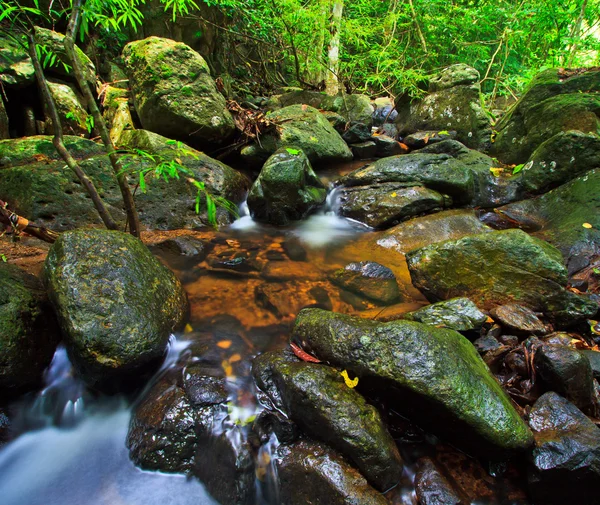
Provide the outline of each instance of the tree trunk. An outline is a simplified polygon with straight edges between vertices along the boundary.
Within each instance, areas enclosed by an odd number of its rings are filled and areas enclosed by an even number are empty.
[[[341,23],[343,10],[343,0],[333,0],[330,30],[331,37],[329,42],[328,51],[328,69],[326,81],[326,93],[329,95],[336,95],[339,90],[339,78],[338,80],[339,66],[340,38]]]

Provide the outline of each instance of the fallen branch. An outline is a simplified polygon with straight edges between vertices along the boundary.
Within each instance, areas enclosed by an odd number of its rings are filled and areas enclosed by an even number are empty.
[[[11,228],[18,234],[24,232],[48,243],[53,243],[59,238],[59,233],[41,226],[37,225],[9,210],[6,202],[0,200],[0,222],[6,226]]]

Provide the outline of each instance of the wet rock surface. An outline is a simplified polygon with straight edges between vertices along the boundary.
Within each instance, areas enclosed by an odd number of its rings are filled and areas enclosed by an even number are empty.
[[[415,478],[415,485],[416,495],[420,505],[466,505],[468,502],[466,497],[461,497],[461,493],[451,484],[446,476],[444,476],[431,458],[422,458],[418,464],[418,469]]]
[[[131,379],[144,377],[144,372],[152,371],[164,355],[170,333],[182,323],[188,311],[187,298],[182,286],[172,273],[161,264],[140,241],[125,233],[100,230],[64,232],[50,250],[44,266],[44,276],[51,300],[57,314],[69,356],[80,373],[91,386],[109,387],[113,381],[127,377]]]
[[[360,379],[367,378],[378,381],[381,387],[394,387],[396,408],[412,419],[440,434],[446,436],[460,447],[477,452],[485,450],[487,455],[523,450],[532,443],[531,434],[490,372],[469,341],[457,332],[408,321],[380,323],[315,309],[305,309],[298,315],[292,334],[292,341],[330,364],[353,370]]]
[[[60,337],[57,323],[45,291],[40,281],[32,275],[26,273],[17,267],[0,261],[0,400],[5,400],[40,385],[45,368],[49,365]]]
[[[376,409],[365,402],[360,394],[346,385],[339,372],[325,365],[295,361],[284,355],[272,353],[260,355],[253,363],[253,373],[259,387],[269,396],[275,407],[283,411],[308,435],[324,442],[337,450],[356,465],[369,482],[380,491],[384,491],[396,485],[402,474],[402,461],[393,440],[387,431]]]
[[[577,503],[583,505],[591,505],[597,503],[597,485],[600,480],[600,441],[599,430],[580,410],[556,393],[550,392],[540,397],[532,409],[529,422],[536,440],[536,446],[533,452],[531,466],[529,472],[529,489],[535,503],[554,505],[569,503]]]
[[[509,302],[516,302],[545,313],[550,317],[560,320],[562,324],[591,317],[597,310],[596,302],[566,290],[567,274],[560,251],[550,245],[517,229],[467,236],[458,240],[442,242],[409,252],[407,259],[413,283],[432,300],[466,295],[480,307],[485,308]]]
[[[429,305],[418,310],[405,314],[404,318],[437,327],[443,327],[458,331],[464,331],[479,330],[486,321],[488,317],[480,311],[474,303],[467,298],[455,298],[449,300]]]
[[[516,304],[507,304],[493,308],[490,312],[491,317],[509,330],[524,334],[542,335],[547,333],[547,328],[533,311],[523,306]]]
[[[370,486],[361,474],[340,456],[326,446],[308,441],[304,441],[291,445],[281,445],[277,452],[275,462],[279,479],[279,490],[281,503],[292,505],[304,505],[308,503],[316,505],[385,505],[388,501]]]
[[[347,265],[342,269],[337,270],[332,276],[332,281],[336,284],[355,293],[382,303],[392,303],[400,297],[400,293],[396,279],[392,271],[383,265],[373,262],[360,262],[358,263],[351,263]]]

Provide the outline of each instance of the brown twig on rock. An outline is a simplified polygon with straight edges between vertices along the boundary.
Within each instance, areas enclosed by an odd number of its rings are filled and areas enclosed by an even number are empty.
[[[0,200],[0,223],[4,224],[5,226],[10,227],[18,233],[23,232],[27,233],[43,241],[50,243],[54,243],[58,238],[59,234],[42,226],[37,225],[9,210],[6,202]]]

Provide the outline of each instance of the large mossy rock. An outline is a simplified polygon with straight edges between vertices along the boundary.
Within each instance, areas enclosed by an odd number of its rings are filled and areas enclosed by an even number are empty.
[[[522,171],[522,184],[525,191],[534,194],[542,193],[559,185],[569,181],[595,168],[600,168],[600,136],[593,134],[588,134],[577,131],[569,131],[567,132],[560,132],[541,144],[534,152]]]
[[[145,39],[129,43],[123,50],[124,58],[136,109],[143,127],[159,134],[182,139],[187,142],[205,145],[224,142],[233,134],[235,127],[232,116],[227,109],[225,98],[219,93],[211,76],[208,65],[201,56],[185,44],[168,39],[156,37],[150,37]]]
[[[430,79],[428,93],[422,100],[411,101],[409,97],[400,97],[396,102],[396,107],[398,114],[396,122],[400,135],[404,136],[415,132],[428,130],[443,131],[455,130],[457,134],[457,139],[469,147],[485,151],[489,149],[491,129],[489,117],[485,113],[481,105],[481,89],[479,84],[480,74],[473,68],[463,64],[457,64],[446,68]]]
[[[41,382],[44,370],[51,362],[59,337],[58,326],[42,285],[36,277],[26,273],[17,267],[0,261],[0,401],[38,386]]]
[[[505,216],[512,225],[516,222],[527,228],[535,230],[533,234],[558,248],[566,259],[570,271],[578,270],[575,264],[582,266],[589,264],[589,259],[600,252],[600,169],[595,169],[537,198],[517,202],[501,207],[497,211],[499,215]],[[584,226],[585,222],[592,227]]]
[[[535,504],[552,505],[562,505],[566,503],[576,503],[580,505],[594,505],[598,503],[598,482],[600,482],[600,432],[597,426],[572,404],[554,392],[548,392],[539,398],[530,412],[530,425],[534,433],[536,444],[533,454],[528,476],[530,492]]]
[[[125,233],[102,230],[64,232],[49,251],[44,267],[44,275],[50,298],[56,311],[70,358],[85,380],[94,386],[122,387],[118,382],[123,379],[136,377],[153,370],[164,356],[170,333],[183,322],[188,310],[187,297],[181,285],[172,272],[162,265],[139,240]]]
[[[260,144],[253,144],[241,150],[241,157],[253,165],[259,165],[265,162],[269,156],[282,147],[288,147],[302,150],[314,166],[330,162],[352,160],[352,152],[339,133],[335,131],[324,115],[314,108],[306,105],[292,105],[278,110],[267,115],[268,119],[276,125],[276,129],[270,133],[261,136]]]
[[[596,303],[585,297],[579,296],[567,290],[567,273],[560,251],[551,245],[518,229],[513,229],[467,236],[461,239],[442,242],[411,251],[406,255],[413,283],[418,288],[430,299],[434,301],[463,296],[469,297],[478,307],[490,309],[495,305],[515,302],[544,313],[563,324],[593,316],[598,308]]]
[[[597,93],[600,89],[600,69],[591,69],[580,72],[554,68],[546,70],[538,74],[531,82],[524,94],[507,115],[504,116],[496,126],[497,134],[492,150],[499,159],[506,163],[525,163],[530,156],[541,144],[560,132],[575,130],[585,133],[600,134],[600,98]]]
[[[366,402],[360,394],[346,385],[339,372],[328,366],[303,362],[279,353],[267,353],[256,358],[253,363],[253,374],[258,385],[270,398],[276,408],[282,411],[307,434],[328,444],[352,461],[372,485],[381,491],[385,491],[398,483],[402,474],[402,462],[394,441],[387,431],[377,410]]]
[[[48,86],[53,97],[60,120],[65,134],[80,136],[85,136],[89,135],[87,121],[88,115],[82,103],[83,99],[79,96],[74,87],[60,82],[48,81]],[[46,133],[53,133],[53,127],[50,119],[47,123],[47,128]]]
[[[378,391],[392,391],[390,399],[398,411],[464,449],[488,457],[495,457],[528,448],[533,441],[531,433],[512,406],[511,402],[469,341],[457,332],[409,321],[396,321],[381,323],[317,309],[304,309],[299,313],[293,329],[292,340],[318,358],[335,366],[351,370],[361,379],[376,381]]]
[[[26,50],[12,38],[1,34],[0,37],[0,81],[3,85],[11,87],[23,87],[32,84],[35,79],[33,65]]]
[[[326,446],[305,440],[291,445],[281,445],[276,452],[274,460],[277,471],[280,503],[288,505],[371,505],[386,505],[388,502],[385,497],[369,486],[367,482],[359,472],[337,453]]]
[[[254,183],[248,195],[247,201],[250,212],[254,219],[278,225],[284,225],[292,221],[301,219],[325,202],[327,190],[315,173],[307,157],[301,150],[281,148],[268,159]]]

